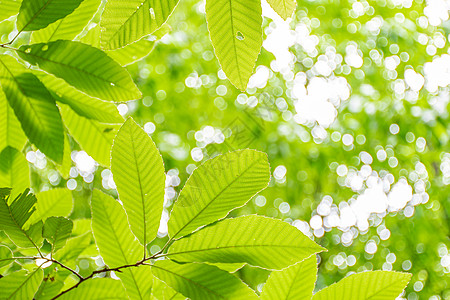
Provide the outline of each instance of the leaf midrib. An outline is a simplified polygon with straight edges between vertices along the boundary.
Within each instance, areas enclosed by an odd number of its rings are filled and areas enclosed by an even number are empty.
[[[24,281],[18,286],[16,290],[11,294],[9,296],[7,299],[12,299],[15,294],[32,278],[33,278],[34,275],[35,277],[36,272],[40,269],[40,265],[31,275],[26,277]]]
[[[167,253],[166,256],[175,255],[179,255],[183,254],[199,252],[212,251],[225,249],[242,248],[264,247],[282,248],[307,249],[316,249],[318,248],[309,246],[305,247],[300,246],[282,245],[274,245],[259,244],[255,245],[243,245],[223,246],[219,246],[212,248],[195,249],[177,252]]]
[[[38,16],[42,13],[42,11],[46,9],[47,7],[53,0],[48,0],[43,7],[40,8],[32,17],[26,24],[26,25],[22,27],[22,29],[18,32],[21,32],[25,30],[27,26],[29,26],[37,17]],[[48,23],[47,27],[49,25]]]

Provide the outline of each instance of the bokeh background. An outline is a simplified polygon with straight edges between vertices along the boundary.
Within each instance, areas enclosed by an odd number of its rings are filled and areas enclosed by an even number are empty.
[[[203,161],[222,152],[242,148],[254,148],[268,153],[273,176],[269,187],[243,207],[232,212],[232,216],[255,213],[281,219],[292,224],[329,251],[321,254],[316,289],[320,289],[354,272],[379,269],[411,272],[413,277],[403,297],[410,299],[450,299],[450,255],[449,250],[450,178],[449,119],[450,49],[449,0],[376,0],[372,1],[338,0],[300,1],[294,16],[286,21],[277,16],[267,4],[263,3],[264,27],[264,45],[246,92],[241,92],[231,85],[220,68],[209,39],[204,13],[205,1],[181,0],[168,22],[172,30],[157,43],[150,56],[127,67],[144,95],[143,99],[117,105],[120,115],[133,117],[155,141],[164,159],[167,175],[165,205],[157,240],[149,247],[151,252],[156,253],[167,239],[167,222],[171,207],[188,176]],[[93,187],[117,196],[111,172],[97,163],[71,138],[72,162],[68,178],[63,178],[52,163],[41,153],[28,146],[25,152],[32,169],[32,186],[35,193],[62,186],[72,190],[75,203],[71,218],[79,220],[78,224],[88,224],[90,215],[89,200]],[[260,269],[245,266],[236,273],[253,288],[260,291],[269,273]],[[96,259],[86,256],[80,266],[87,269],[96,267]],[[3,33],[13,27],[13,19],[1,23]]]

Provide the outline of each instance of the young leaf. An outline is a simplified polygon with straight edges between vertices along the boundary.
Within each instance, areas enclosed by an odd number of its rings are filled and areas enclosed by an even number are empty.
[[[96,243],[101,255],[105,262],[109,267],[116,267],[135,263],[143,258],[144,247],[140,245],[131,232],[127,221],[127,217],[123,208],[119,203],[111,197],[97,190],[94,190],[91,202],[92,210],[92,227]],[[118,275],[122,280],[127,292],[131,299],[148,299],[151,287],[152,279],[150,268],[131,268],[123,269]]]
[[[52,246],[52,253],[63,247],[66,243],[67,239],[69,238],[73,228],[73,222],[70,220],[63,217],[49,217],[46,221],[43,228],[43,237],[47,239],[47,240]]]
[[[23,154],[13,148],[8,146],[0,154],[0,186],[12,188],[11,198],[15,198],[17,195],[30,186],[30,176],[29,165]]]
[[[65,247],[56,252],[53,257],[57,260],[64,263],[66,262],[70,262],[78,258],[81,253],[86,250],[87,247],[91,244],[92,236],[92,232],[88,232],[84,234],[73,238],[68,239]]]
[[[31,247],[38,249],[37,243],[33,240],[36,227],[32,227],[28,230],[24,230],[24,223],[28,220],[35,210],[34,206],[36,202],[36,197],[32,194],[28,194],[29,189],[27,189],[15,199],[12,203],[8,204],[9,197],[0,197],[0,230],[4,230],[10,239],[17,245],[24,248]]]
[[[62,121],[54,100],[43,84],[30,71],[20,64],[12,57],[8,55],[0,55],[0,79],[3,90],[10,105],[21,123],[22,128],[32,143],[36,145],[40,150],[50,158],[57,162],[62,162],[64,141]]]
[[[0,140],[0,151],[6,147],[10,146],[20,151],[21,151],[27,139],[21,127],[19,122],[12,109],[9,105],[5,95],[2,89],[0,89],[0,116],[3,116],[0,119],[0,136],[2,137]]]
[[[201,226],[206,225],[226,216],[232,210],[243,205],[252,197],[268,185],[270,178],[270,168],[266,154],[258,151],[246,149],[228,153],[216,157],[207,161],[196,169],[194,171],[187,181],[174,206],[168,224],[169,234],[172,239],[178,238],[188,234],[195,230]]]
[[[291,300],[300,299],[309,300],[312,298],[317,274],[317,259],[315,255],[313,255],[305,260],[287,268],[279,271],[273,271],[264,286],[261,295],[261,300]]]
[[[261,2],[258,0],[206,0],[206,17],[211,40],[217,57],[223,70],[233,85],[243,91],[247,88],[247,84],[253,70],[254,66],[262,45],[262,31]]]
[[[227,219],[205,228],[189,236],[174,242],[169,249],[168,257],[174,260],[182,262],[236,263],[247,263],[251,265],[271,269],[282,269],[304,259],[314,253],[320,252],[324,249],[305,236],[300,230],[282,221],[260,216],[251,215],[242,217]]]
[[[236,277],[216,267],[205,264],[178,264],[168,260],[163,261],[157,261],[152,267],[152,271],[154,275],[178,292],[189,298],[194,299],[210,300],[215,299],[258,299],[255,293],[246,285]]]
[[[61,112],[64,122],[73,138],[80,144],[81,148],[87,152],[91,156],[100,164],[108,167],[110,164],[110,153],[114,137],[120,125],[110,124],[103,124],[91,119],[84,118],[78,115],[66,105],[60,105]]]
[[[33,32],[31,36],[31,43],[37,43],[55,41],[59,39],[64,40],[72,40],[79,34],[92,18],[99,7],[101,0],[83,0],[79,6],[70,14],[64,18],[55,22],[44,28]]]
[[[73,12],[80,4],[84,0],[26,0],[22,2],[17,19],[17,27],[19,31],[31,31],[41,29]]]
[[[72,192],[70,190],[61,188],[57,188],[46,191],[38,193],[35,195],[37,199],[36,210],[30,218],[27,224],[31,224],[41,220],[45,221],[48,218],[54,216],[60,216],[67,217],[72,212],[73,204]]]
[[[120,281],[109,278],[95,278],[86,281],[78,287],[65,294],[58,298],[62,300],[78,300],[82,299],[97,300],[105,300],[103,299],[116,300],[114,299],[120,300],[127,299],[127,297]]]
[[[285,20],[290,17],[291,17],[294,12],[296,8],[296,1],[294,0],[267,0],[267,1],[272,8],[273,8],[275,12]]]
[[[312,299],[315,300],[336,300],[345,299],[364,300],[369,299],[373,300],[396,299],[407,285],[412,275],[407,273],[403,273],[388,271],[369,271],[351,275],[332,285],[321,290],[314,295]]]
[[[120,129],[114,141],[111,153],[111,169],[120,199],[123,203],[125,209],[127,213],[131,229],[141,244],[145,246],[155,238],[159,227],[161,214],[163,208],[165,185],[165,177],[163,160],[156,146],[146,132],[136,124],[132,118],[129,118]]]
[[[38,77],[41,81],[53,95],[56,101],[66,104],[72,108],[78,115],[89,119],[96,120],[103,123],[123,123],[124,119],[119,113],[115,104],[111,102],[104,101],[89,96],[73,87],[63,80],[47,74],[40,72]]]
[[[126,101],[140,98],[141,94],[126,70],[101,50],[79,42],[60,40],[52,42],[21,46],[17,51],[19,56],[30,63],[64,80],[75,87],[90,95],[101,99],[113,101]]]
[[[0,268],[2,268],[12,263],[14,259],[12,259],[13,255],[11,250],[7,247],[3,245],[0,245]]]
[[[2,0],[0,3],[0,21],[2,21],[18,13],[21,5],[22,0]]]
[[[0,279],[0,299],[8,299],[15,300],[32,299],[38,288],[43,279],[43,270],[39,268],[29,274],[24,270],[17,271]]]
[[[160,0],[133,0],[129,1],[113,0],[109,0],[106,5],[101,20],[100,25],[102,28],[101,43],[101,47],[107,50],[120,48],[137,41],[143,37],[150,34],[162,25],[163,25],[177,4],[179,0],[168,0],[164,1]]]

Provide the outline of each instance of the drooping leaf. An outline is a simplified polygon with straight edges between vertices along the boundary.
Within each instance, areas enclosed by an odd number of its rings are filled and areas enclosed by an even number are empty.
[[[164,299],[177,300],[181,300],[186,299],[186,297],[172,289],[166,284],[157,278],[153,276],[153,284],[151,294],[151,300],[159,300]]]
[[[121,282],[110,278],[96,278],[88,280],[76,288],[58,298],[62,300],[78,300],[83,299],[98,300],[109,299],[113,300],[115,299],[119,300],[127,299],[126,295]]]
[[[285,20],[290,17],[291,17],[294,12],[296,8],[296,4],[297,4],[295,0],[267,0],[268,4],[272,7],[277,14]]]
[[[37,146],[40,150],[50,158],[57,162],[62,162],[64,141],[63,134],[63,128],[60,115],[53,98],[45,87],[34,74],[20,64],[12,57],[8,55],[0,55],[0,79],[3,90],[10,105],[14,111],[21,124],[22,128],[31,142]]]
[[[73,222],[70,220],[63,217],[51,217],[46,220],[43,229],[43,237],[47,239],[47,240],[52,246],[52,253],[63,247],[66,243],[67,239],[69,238],[73,228]]]
[[[13,109],[9,105],[5,95],[2,89],[0,89],[0,114],[3,118],[0,118],[0,136],[2,137],[0,140],[0,151],[4,149],[5,147],[10,146],[20,151],[21,151],[27,139],[21,127],[20,123],[14,113]]]
[[[123,203],[128,216],[128,221],[133,232],[141,244],[145,245],[152,241],[156,236],[159,227],[161,214],[163,208],[165,184],[165,176],[162,158],[155,144],[145,131],[136,124],[132,118],[129,118],[120,129],[114,141],[111,153],[111,169],[120,199]]]
[[[35,210],[34,206],[36,202],[36,197],[32,194],[28,194],[29,189],[27,189],[9,204],[9,197],[0,197],[0,230],[4,230],[8,236],[17,246],[25,248],[28,247],[33,247],[38,248],[37,241],[34,241],[35,231],[36,227],[32,227],[27,230],[24,227],[25,222],[28,220]]]
[[[2,21],[18,13],[21,5],[22,0],[2,0],[0,3],[0,21]]]
[[[61,164],[57,164],[56,167],[59,172],[63,178],[68,179],[68,178],[70,174],[70,169],[72,165],[71,152],[71,148],[68,136],[65,132],[64,137],[64,149],[63,160]]]
[[[124,209],[119,203],[111,197],[97,190],[94,190],[91,202],[92,210],[92,227],[96,243],[101,255],[105,262],[109,267],[116,267],[135,263],[142,259],[144,254],[144,247],[140,245],[133,235],[129,227]],[[121,279],[124,284],[126,290],[131,299],[148,299],[152,284],[152,277],[150,268],[128,268],[117,274]]]
[[[152,267],[153,274],[176,291],[191,299],[202,299],[206,300],[213,299],[257,299],[256,294],[246,285],[236,277],[216,267],[205,264],[178,264],[168,260],[163,261],[157,261]]]
[[[394,272],[390,271],[369,271],[351,275],[328,287],[321,290],[314,295],[312,299],[315,300],[338,300],[342,299],[367,300],[373,300],[396,299],[407,285],[412,275],[407,273]]]
[[[239,150],[221,155],[207,161],[196,169],[188,179],[174,206],[168,223],[169,235],[172,239],[181,237],[192,232],[201,226],[206,225],[226,216],[232,210],[243,205],[258,192],[263,189],[268,185],[270,177],[270,168],[266,154],[258,151],[246,149],[248,150]]]
[[[168,0],[164,1],[158,0],[146,0],[142,1],[138,0],[127,1],[115,0],[111,0],[107,2],[101,18],[100,26],[102,27],[101,42],[101,47],[107,50],[120,48],[137,41],[143,37],[150,34],[166,22],[167,19],[177,4],[179,0]]]
[[[72,193],[69,189],[57,188],[42,192],[36,194],[37,202],[36,207],[35,205],[36,210],[30,218],[28,224],[32,224],[39,220],[43,220],[44,221],[48,218],[54,216],[60,216],[65,217],[69,216],[72,211],[73,206],[73,202]]]
[[[0,268],[4,267],[12,263],[13,261],[12,257],[13,257],[12,251],[7,247],[3,245],[0,245]]]
[[[36,293],[43,278],[43,270],[39,268],[28,274],[25,270],[17,271],[0,279],[0,299],[22,300],[27,299],[33,299],[34,294]]]
[[[270,274],[269,278],[265,284],[261,296],[261,300],[291,300],[300,299],[309,300],[312,298],[317,274],[317,259],[315,255],[313,255],[301,262],[279,271],[274,271]]]
[[[105,123],[123,123],[124,119],[119,113],[115,104],[110,102],[103,101],[97,98],[91,97],[71,86],[63,80],[50,75],[44,74],[40,73],[38,77],[41,81],[49,90],[57,101],[68,105],[79,115],[83,117]]]
[[[0,152],[0,186],[5,187],[12,187],[11,198],[15,198],[17,195],[30,186],[30,176],[29,165],[23,154],[13,148],[8,146],[4,150]]]
[[[91,119],[84,118],[78,115],[70,108],[64,105],[60,105],[61,112],[64,122],[73,138],[80,144],[81,148],[87,152],[91,156],[99,163],[104,166],[109,166],[110,162],[110,154],[113,141],[119,127],[119,125],[111,124],[103,124]]]
[[[65,40],[72,40],[79,34],[92,18],[99,7],[101,0],[83,0],[79,6],[70,14],[64,18],[55,22],[44,28],[33,32],[31,36],[31,43],[39,43],[53,41],[60,39]]]
[[[59,40],[47,43],[43,43],[21,46],[17,51],[19,56],[30,63],[64,80],[78,89],[90,95],[101,99],[113,101],[126,101],[140,98],[141,94],[126,70],[101,50],[79,42]]]
[[[244,263],[269,269],[282,269],[304,259],[314,253],[325,250],[311,240],[295,227],[282,221],[261,216],[250,215],[242,217],[227,219],[205,228],[189,236],[174,242],[169,249],[168,258],[181,262],[239,263]]]
[[[206,0],[206,18],[211,39],[216,55],[223,70],[232,84],[241,90],[245,90],[249,79],[253,71],[254,66],[262,45],[262,31],[261,2],[257,0]]]
[[[22,2],[17,19],[17,27],[19,31],[32,31],[47,27],[50,24],[72,13],[80,4],[84,0],[27,0]]]

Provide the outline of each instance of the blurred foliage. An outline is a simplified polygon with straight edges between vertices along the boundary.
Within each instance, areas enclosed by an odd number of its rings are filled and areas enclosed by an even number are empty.
[[[177,193],[195,166],[216,153],[238,148],[254,148],[268,153],[274,176],[268,189],[231,215],[256,213],[282,219],[293,224],[329,250],[321,256],[317,290],[353,272],[376,269],[407,271],[414,275],[404,297],[408,299],[450,299],[449,217],[450,213],[449,93],[450,76],[448,55],[450,26],[448,1],[397,0],[359,1],[324,0],[299,2],[296,14],[285,23],[263,6],[265,40],[257,65],[257,71],[246,92],[242,93],[232,86],[219,69],[207,32],[203,2],[182,0],[169,20],[172,31],[163,38],[148,57],[127,67],[144,95],[142,100],[119,104],[119,111],[125,116],[131,116],[150,134],[163,155],[167,174],[165,211],[166,217]],[[94,187],[115,193],[109,171],[99,167],[85,171],[79,146],[71,140],[73,165],[68,180],[60,177],[50,161],[27,145],[27,159],[33,163],[32,186],[35,192],[66,186],[73,190],[75,207],[71,217],[77,219],[74,230],[86,223],[89,216],[89,198]],[[236,273],[252,287],[260,290],[269,272],[246,266]],[[382,187],[379,195],[387,196],[386,207],[377,212],[365,211],[356,205],[362,201],[375,201],[367,195],[378,185]],[[86,274],[97,267],[95,259],[89,259],[88,248],[79,273]],[[149,248],[152,253],[157,252],[165,241],[166,229],[162,223],[158,240]],[[1,32],[11,32],[13,24],[10,20],[2,23]],[[0,40],[7,41],[9,37],[4,33]]]

